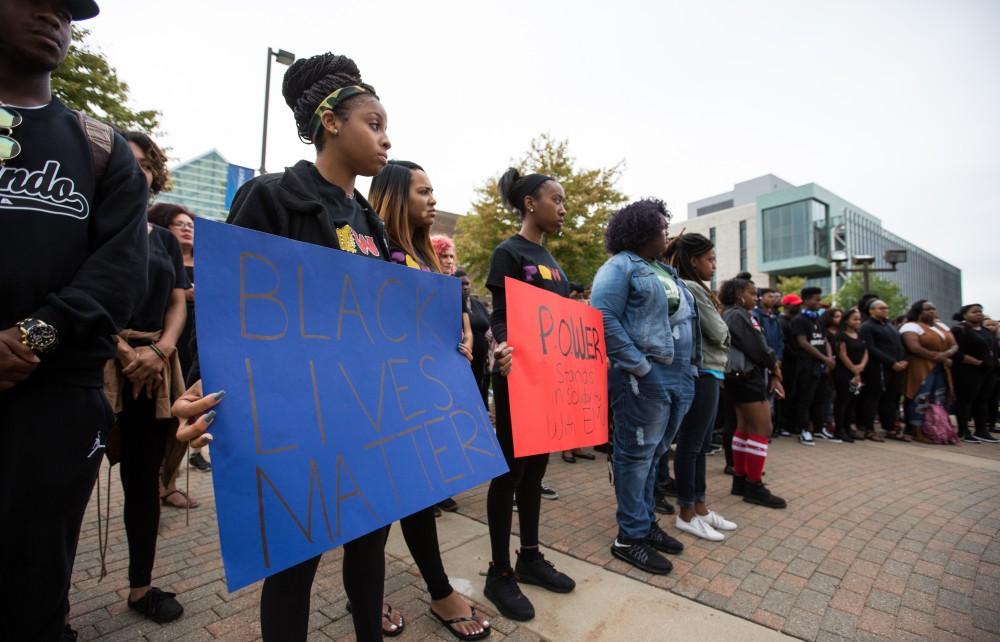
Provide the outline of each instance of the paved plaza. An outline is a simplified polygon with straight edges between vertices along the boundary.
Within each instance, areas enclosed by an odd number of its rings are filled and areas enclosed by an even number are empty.
[[[576,592],[564,596],[525,587],[539,614],[533,622],[515,623],[498,616],[481,592],[489,551],[485,519],[485,485],[459,496],[460,512],[438,520],[445,563],[456,588],[490,614],[496,640],[640,640],[741,638],[741,642],[792,637],[810,640],[1000,640],[1000,445],[927,446],[896,443],[827,444],[807,448],[788,438],[773,442],[765,481],[790,503],[787,510],[777,511],[751,506],[731,496],[721,454],[709,458],[710,506],[741,526],[725,543],[707,543],[677,532],[670,517],[660,522],[687,545],[668,576],[651,576],[610,557],[609,546],[616,531],[613,494],[603,457],[570,465],[553,456],[546,482],[560,492],[560,500],[544,502],[541,537],[547,556],[579,581]],[[260,584],[229,595],[223,580],[209,475],[190,471],[191,493],[201,501],[186,527],[184,511],[164,507],[154,584],[177,593],[186,610],[184,618],[165,627],[144,621],[125,607],[127,548],[121,517],[121,497],[115,469],[111,485],[111,517],[106,579],[101,583],[95,492],[84,524],[70,597],[72,622],[83,640],[253,640],[259,638],[257,615]],[[408,625],[400,640],[454,640],[427,612],[427,594],[395,527],[387,549],[386,600],[407,615]],[[313,590],[312,640],[353,638],[340,577],[340,550],[326,554]],[[101,491],[106,491],[107,467],[102,468]]]

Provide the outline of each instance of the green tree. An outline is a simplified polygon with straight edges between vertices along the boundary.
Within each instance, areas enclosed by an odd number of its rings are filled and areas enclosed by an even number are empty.
[[[117,77],[117,72],[109,63],[103,53],[89,45],[86,41],[90,31],[74,26],[72,36],[73,42],[70,46],[66,60],[52,75],[52,86],[54,94],[71,109],[82,111],[111,125],[120,130],[136,130],[153,133],[159,126],[160,112],[152,110],[137,111],[128,107],[129,85]]]
[[[546,134],[532,140],[530,149],[516,165],[524,172],[544,173],[559,181],[565,190],[567,215],[560,235],[545,239],[546,246],[573,282],[590,284],[597,270],[607,258],[603,245],[604,231],[610,214],[627,199],[616,187],[621,171],[621,165],[598,169],[579,169],[569,154],[567,140],[555,140]],[[459,218],[456,235],[456,244],[460,263],[469,273],[475,282],[483,282],[488,271],[490,257],[494,247],[521,228],[517,216],[502,205],[497,189],[497,177],[491,177],[477,190],[478,196],[469,215]]]
[[[889,306],[890,316],[894,317],[906,312],[909,302],[908,298],[903,296],[899,285],[875,274],[870,274],[869,292],[875,294]],[[855,306],[864,293],[863,275],[859,273],[852,273],[837,292],[836,299],[837,308],[846,309]]]
[[[806,281],[806,277],[800,276],[779,276],[777,280],[777,285],[776,289],[780,291],[783,296],[789,294],[794,294],[798,295],[805,286]]]

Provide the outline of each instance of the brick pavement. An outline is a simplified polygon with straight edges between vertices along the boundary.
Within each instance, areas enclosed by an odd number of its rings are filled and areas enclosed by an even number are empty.
[[[788,500],[789,509],[778,511],[752,506],[728,494],[730,478],[723,474],[723,454],[709,458],[709,506],[741,525],[724,543],[708,543],[677,531],[670,516],[660,523],[687,545],[683,554],[673,559],[675,569],[669,576],[653,576],[610,556],[609,546],[616,532],[613,495],[603,460],[569,465],[553,456],[545,482],[559,491],[561,499],[543,504],[541,540],[550,547],[785,633],[808,640],[999,640],[1000,630],[1000,444],[952,447],[894,443],[819,444],[811,449],[788,438],[773,441],[765,479],[775,492]],[[484,489],[476,489],[459,498],[464,513],[484,520]]]
[[[615,531],[613,493],[607,482],[606,466],[601,460],[568,465],[553,457],[547,481],[559,490],[561,499],[543,504],[542,542],[548,546],[616,572],[797,637],[812,640],[998,640],[1000,632],[1000,446],[987,445],[952,448],[896,444],[819,445],[809,450],[786,438],[772,444],[767,482],[790,503],[785,512],[753,507],[729,496],[721,455],[709,459],[710,504],[741,527],[724,543],[712,544],[681,535],[688,549],[674,560],[676,570],[668,576],[649,576],[611,557],[608,548]],[[222,577],[209,475],[191,472],[192,491],[204,504],[190,513],[191,525],[184,527],[184,512],[164,507],[154,584],[178,592],[187,612],[181,620],[165,627],[143,621],[125,608],[127,554],[117,476],[113,477],[108,577],[101,583],[94,497],[87,513],[71,589],[72,621],[84,640],[252,640],[259,637],[257,614],[260,584],[228,595]],[[386,583],[388,600],[409,615],[408,629],[401,640],[438,640],[447,635],[427,614],[426,595],[415,568],[390,555]],[[339,574],[339,550],[326,554],[314,588],[311,639],[351,639],[351,627]],[[492,639],[537,639],[537,635],[498,616],[486,605],[495,629]],[[464,514],[484,522],[485,485],[457,497]],[[677,535],[670,521],[666,530]]]

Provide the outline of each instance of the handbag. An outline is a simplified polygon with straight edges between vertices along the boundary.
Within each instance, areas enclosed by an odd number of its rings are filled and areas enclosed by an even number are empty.
[[[727,361],[724,370],[725,376],[742,377],[749,375],[754,370],[755,366],[748,358],[742,350],[731,343],[727,352]],[[731,316],[735,313],[731,307],[722,314],[723,318],[728,324]]]

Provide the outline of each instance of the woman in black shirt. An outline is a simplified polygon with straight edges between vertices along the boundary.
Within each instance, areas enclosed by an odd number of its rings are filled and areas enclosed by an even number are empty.
[[[836,389],[835,412],[836,437],[848,443],[852,443],[861,436],[855,434],[851,424],[855,422],[859,397],[862,386],[862,374],[867,366],[869,358],[866,343],[859,335],[858,331],[861,325],[862,319],[860,311],[855,307],[844,314],[840,326],[840,331],[836,336],[834,344],[838,362],[833,374]]]
[[[165,623],[179,618],[184,610],[172,594],[151,586],[160,514],[160,482],[174,477],[180,458],[168,455],[166,447],[170,444],[174,453],[182,455],[183,450],[173,437],[177,425],[170,413],[170,405],[183,391],[183,379],[176,347],[186,319],[185,291],[189,288],[180,247],[174,236],[165,228],[148,223],[147,291],[126,329],[117,336],[118,356],[105,367],[105,391],[117,415],[120,473],[124,499],[123,513],[129,549],[129,584],[128,607],[156,622]],[[124,134],[154,194],[166,184],[165,156],[147,135],[131,132]]]
[[[496,360],[492,375],[495,405],[497,437],[510,471],[491,480],[487,501],[487,511],[492,553],[484,593],[507,618],[524,621],[534,618],[534,607],[518,588],[518,581],[542,586],[553,591],[563,593],[573,590],[576,583],[545,560],[538,547],[541,483],[548,461],[548,454],[514,458],[509,392],[506,378],[512,367],[514,346],[507,345],[507,311],[505,293],[505,277],[510,277],[565,297],[569,296],[569,280],[557,262],[542,244],[545,234],[554,234],[561,229],[566,213],[564,188],[551,177],[536,173],[523,176],[512,167],[500,179],[497,186],[504,204],[518,215],[522,222],[520,231],[498,245],[492,254],[486,284],[493,297],[492,330],[497,343]],[[514,496],[516,491],[518,505],[521,547],[515,569],[511,566],[509,552]]]
[[[228,223],[379,260],[388,260],[389,253],[381,220],[354,187],[357,176],[374,176],[386,166],[390,142],[386,133],[387,115],[372,86],[362,83],[357,65],[349,58],[329,53],[295,61],[285,74],[282,93],[294,115],[300,138],[316,146],[316,162],[301,161],[281,173],[262,175],[246,183],[235,196]],[[357,641],[374,641],[401,633],[405,624],[396,612],[383,608],[386,528],[380,528],[344,544],[343,583],[350,602]],[[311,589],[321,556],[317,556],[264,579],[261,595],[261,633],[265,641],[305,640],[308,633]],[[201,388],[196,382],[174,412],[186,420],[196,415]],[[202,432],[207,425],[203,417],[199,423]]]
[[[440,273],[441,267],[431,245],[429,233],[436,214],[433,187],[423,168],[413,162],[393,160],[372,181],[369,197],[372,206],[384,222],[387,230],[390,261],[415,269]],[[429,506],[399,521],[408,548],[424,579],[431,598],[430,612],[455,635],[464,641],[481,639],[490,635],[489,622],[453,590],[442,563],[435,519],[435,506]],[[472,355],[471,347],[459,342],[458,349],[471,361]]]
[[[969,420],[973,420],[975,427],[974,440],[993,443],[999,441],[991,435],[987,426],[988,414],[988,402],[990,398],[996,346],[994,334],[983,326],[984,317],[982,305],[969,303],[953,316],[959,323],[951,329],[960,350],[953,357],[954,365],[953,371],[956,402],[956,414],[958,431],[965,440],[969,440]]]

